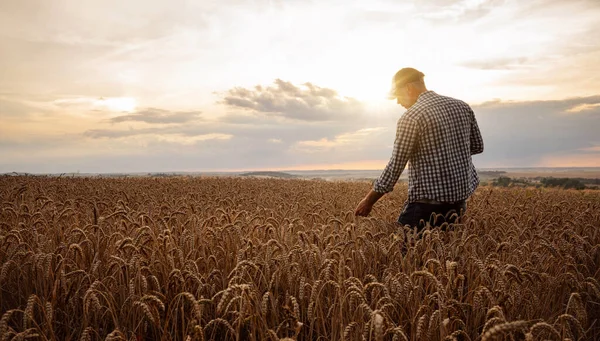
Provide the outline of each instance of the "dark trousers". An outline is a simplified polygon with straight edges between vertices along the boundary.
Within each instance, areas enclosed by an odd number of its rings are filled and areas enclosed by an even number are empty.
[[[450,223],[458,223],[460,219],[459,219],[466,210],[466,201],[463,200],[452,204],[435,204],[414,202],[410,203],[406,203],[398,219],[398,223],[402,225],[408,225],[412,228],[417,227],[417,232],[421,232],[425,227],[428,222],[431,227],[440,227],[445,222]]]

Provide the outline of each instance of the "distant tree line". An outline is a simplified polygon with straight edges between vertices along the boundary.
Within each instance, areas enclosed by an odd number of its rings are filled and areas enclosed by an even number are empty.
[[[573,178],[562,178],[546,177],[542,177],[538,176],[531,179],[542,182],[541,181],[544,179],[572,179],[577,180],[582,183],[584,184],[593,185],[600,185],[600,178],[579,178],[581,177]]]
[[[241,176],[245,176],[249,177],[256,176],[264,176],[282,178],[296,178],[299,176],[283,172],[273,171],[256,171],[254,172],[249,172],[238,174]]]
[[[177,174],[171,173],[148,173],[148,176],[155,177],[173,177],[177,176]]]
[[[545,186],[548,187],[559,187],[567,189],[583,189],[587,186],[578,179],[572,178],[543,178],[539,181]]]
[[[536,182],[529,179],[516,179],[505,176],[500,176],[492,181],[491,186],[508,187],[512,187],[516,186],[527,187],[531,186],[538,187],[545,187],[569,189],[600,189],[600,179],[567,178],[558,178],[550,177],[536,178]],[[593,186],[586,186],[586,184]]]
[[[483,171],[477,170],[478,175],[483,176],[487,176],[491,177],[500,176],[507,173],[505,172],[507,171]]]

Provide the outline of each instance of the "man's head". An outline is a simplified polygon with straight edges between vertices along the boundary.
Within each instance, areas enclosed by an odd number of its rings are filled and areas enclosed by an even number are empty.
[[[407,109],[411,107],[417,100],[420,94],[427,90],[424,83],[424,74],[421,72],[413,68],[402,68],[393,76],[392,87],[390,94],[390,99],[396,99],[398,104],[400,104]]]

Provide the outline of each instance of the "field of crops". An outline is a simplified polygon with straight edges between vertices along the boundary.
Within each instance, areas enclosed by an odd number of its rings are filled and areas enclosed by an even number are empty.
[[[406,198],[406,185],[397,184],[395,191],[380,200],[369,218],[354,217],[353,210],[370,188],[370,183],[234,178],[76,178],[1,176],[0,181],[0,340],[278,340],[288,338],[295,340],[600,340],[600,191],[480,187],[468,203],[466,218],[451,231],[427,230],[421,239],[394,224]]]

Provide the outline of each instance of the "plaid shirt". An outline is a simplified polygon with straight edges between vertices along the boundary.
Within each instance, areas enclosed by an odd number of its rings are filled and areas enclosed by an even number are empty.
[[[408,201],[413,202],[423,198],[445,202],[453,202],[468,198],[475,190],[480,182],[470,155],[483,153],[483,142],[473,110],[465,102],[438,94],[432,91],[426,91],[420,95],[416,103],[407,110],[398,121],[395,142],[392,156],[384,171],[374,184],[374,191],[380,193],[391,192],[409,160],[409,176]]]

